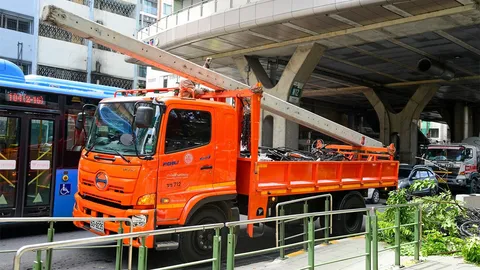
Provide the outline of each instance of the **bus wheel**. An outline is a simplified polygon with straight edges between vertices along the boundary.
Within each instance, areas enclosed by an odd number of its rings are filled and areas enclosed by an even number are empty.
[[[363,222],[363,212],[359,212],[357,213],[341,214],[333,216],[333,235],[337,236],[358,233],[361,231]],[[364,199],[360,193],[356,191],[352,191],[345,194],[342,198],[338,198],[334,206],[334,210],[341,210],[359,208],[366,208]]]
[[[211,229],[212,230],[200,230],[180,234],[179,250],[181,259],[185,262],[190,262],[208,259],[212,258],[213,252],[213,242],[215,234],[215,230]],[[187,222],[186,226],[191,226],[218,223],[225,223],[227,220],[224,213],[217,207],[212,205],[208,205],[203,207],[195,213],[191,219]],[[227,237],[224,229],[221,230],[222,245],[223,247]]]

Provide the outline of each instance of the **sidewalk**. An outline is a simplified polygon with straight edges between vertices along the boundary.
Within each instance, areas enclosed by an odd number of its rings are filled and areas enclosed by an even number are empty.
[[[328,245],[319,245],[315,247],[315,264],[337,260],[348,257],[364,254],[365,250],[365,241],[364,237],[351,238],[334,241]],[[480,267],[464,263],[462,258],[434,256],[426,258],[421,258],[422,262],[414,264],[413,257],[402,257],[401,263],[404,267],[402,269],[432,270],[443,269],[447,270],[454,269],[480,269]],[[283,260],[279,259],[271,259],[240,266],[241,262],[235,269],[246,270],[266,270],[289,269],[299,269],[308,265],[308,253],[302,250],[288,254],[288,259]],[[317,267],[314,269],[329,270],[352,270],[365,269],[365,257],[361,257]],[[394,250],[389,250],[379,253],[378,258],[380,270],[389,270],[400,269],[394,265]],[[379,250],[384,249],[387,245],[379,242]]]
[[[423,261],[414,265],[405,268],[403,269],[422,270],[434,270],[438,269],[453,270],[462,269],[460,270],[471,269],[480,269],[480,267],[470,264],[464,262],[463,258],[459,257],[447,256],[449,257],[441,256],[431,256],[427,258],[419,258]],[[408,265],[407,261],[404,265]]]

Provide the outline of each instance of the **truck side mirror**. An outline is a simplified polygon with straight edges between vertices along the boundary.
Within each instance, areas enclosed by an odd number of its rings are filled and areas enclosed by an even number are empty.
[[[78,130],[83,130],[85,124],[84,121],[85,117],[85,113],[83,112],[81,112],[77,114],[77,117],[75,123],[75,128]]]
[[[151,107],[145,106],[141,106],[137,108],[135,116],[135,126],[138,128],[148,128],[151,126],[154,116],[155,112],[153,108]]]

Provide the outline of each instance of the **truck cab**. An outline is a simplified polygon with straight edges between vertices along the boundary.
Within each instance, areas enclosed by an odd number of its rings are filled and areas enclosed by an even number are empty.
[[[236,198],[236,161],[238,149],[237,121],[234,108],[226,103],[195,99],[189,99],[174,97],[117,97],[103,100],[99,103],[79,165],[78,192],[75,196],[76,202],[73,213],[75,217],[129,217],[133,219],[134,231],[142,231],[189,224],[194,220],[196,224],[207,224],[237,220],[238,212],[225,202],[232,201]],[[99,223],[75,222],[76,226],[102,235],[118,232],[118,224],[111,222]],[[147,239],[149,247],[156,247],[160,239]],[[197,247],[200,251],[205,246],[198,241]],[[125,226],[125,232],[130,227]]]
[[[471,193],[478,193],[479,176],[478,167],[480,157],[477,147],[468,144],[460,143],[459,144],[437,145],[432,145],[428,146],[425,155],[424,164],[431,167],[440,178],[439,181],[442,184],[447,184],[450,189]]]

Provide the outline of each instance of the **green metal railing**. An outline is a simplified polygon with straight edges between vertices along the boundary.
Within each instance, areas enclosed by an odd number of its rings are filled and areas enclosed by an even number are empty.
[[[366,226],[368,230],[364,232],[347,235],[338,236],[319,239],[315,239],[315,228],[314,221],[316,217],[326,217],[333,215],[359,213],[370,213],[370,208],[360,208],[356,209],[351,209],[321,212],[301,214],[276,217],[252,220],[229,222],[224,225],[229,229],[227,249],[227,270],[233,270],[236,258],[258,255],[275,251],[279,251],[281,257],[284,256],[285,249],[300,246],[307,245],[308,259],[308,265],[300,269],[313,269],[316,267],[333,263],[365,256],[368,260],[372,256],[370,247],[371,243],[370,241],[366,241],[366,252],[355,256],[347,257],[332,261],[324,262],[319,264],[315,264],[315,253],[314,246],[319,241],[324,241],[356,236],[367,235],[371,235],[370,226]],[[260,250],[235,254],[235,242],[234,232],[236,227],[243,225],[270,222],[274,222],[281,221],[280,225],[289,220],[297,220],[299,219],[308,219],[307,234],[307,240],[302,241],[290,244],[284,244],[271,248]],[[280,226],[280,235],[284,234],[284,226]],[[280,242],[283,243],[282,239],[280,237]],[[371,269],[369,266],[367,270]]]
[[[285,206],[288,205],[303,202],[303,214],[309,213],[308,202],[314,200],[325,198],[324,207],[324,211],[328,211],[333,209],[333,199],[331,194],[322,194],[320,195],[303,198],[277,203],[276,208],[276,217],[285,216]],[[292,222],[300,219],[295,217],[294,219],[286,220],[276,221],[276,246],[280,246],[285,245],[287,240],[293,239],[297,237],[302,236],[304,241],[307,241],[308,235],[308,218],[303,218],[303,232],[301,233],[286,237],[285,232],[285,227],[286,223]],[[324,231],[325,240],[332,232],[332,227],[328,225],[332,223],[332,215],[324,216],[325,221],[324,227],[315,230],[315,232]],[[285,257],[284,251],[282,248],[280,251],[280,256],[283,260]],[[303,247],[306,251],[307,247],[307,243],[303,243]],[[328,240],[325,241],[328,243]]]
[[[123,234],[124,223],[129,222],[130,232],[134,231],[133,230],[132,218],[62,218],[40,217],[33,217],[31,218],[0,218],[0,224],[19,223],[48,223],[49,227],[47,231],[47,242],[50,243],[54,242],[55,227],[54,227],[55,223],[64,222],[72,222],[79,221],[84,222],[88,221],[119,222],[119,234]],[[42,259],[42,250],[36,250],[36,260],[33,266],[33,270],[52,270],[52,263],[53,249],[47,249],[46,251],[45,260]],[[84,248],[116,248],[116,262],[115,269],[118,270],[122,269],[123,247],[123,241],[119,240],[115,245],[91,246],[78,246],[73,248],[79,249]],[[132,242],[130,238],[128,262],[128,270],[131,270],[133,248],[131,244]],[[17,250],[0,250],[0,254],[19,252]]]
[[[200,261],[181,264],[155,269],[156,270],[178,269],[179,268],[202,264],[210,262],[212,263],[212,269],[216,270],[220,270],[220,261],[221,257],[220,242],[220,229],[224,227],[224,223],[219,223],[215,224],[203,225],[184,227],[163,229],[140,232],[127,233],[114,235],[101,236],[52,242],[24,246],[15,253],[13,269],[20,270],[21,260],[22,256],[27,252],[35,252],[41,256],[41,252],[50,250],[89,244],[96,244],[114,241],[121,241],[125,239],[140,239],[140,245],[138,255],[138,263],[137,270],[147,270],[147,256],[146,237],[151,236],[162,235],[188,232],[204,230],[215,230],[214,242],[213,249],[214,249],[212,258]],[[41,269],[36,262],[34,262],[34,270]],[[119,261],[118,257],[119,255],[117,251],[117,261]]]
[[[395,253],[395,266],[401,266],[401,246],[414,245],[414,260],[418,261],[420,256],[421,242],[422,220],[422,205],[419,203],[411,203],[407,204],[384,206],[376,207],[372,208],[373,215],[372,216],[371,224],[373,228],[373,237],[372,242],[375,247],[375,251],[377,254],[386,251],[394,249]],[[394,226],[378,229],[378,218],[375,212],[379,209],[395,209],[395,217]],[[393,246],[387,247],[381,250],[378,250],[378,233],[384,231],[394,229],[395,240],[395,244]],[[414,223],[401,224],[401,207],[412,207],[416,209],[413,212],[414,219]],[[401,243],[401,228],[410,226],[414,226],[414,241],[409,242],[405,243]],[[373,270],[378,270],[378,261],[374,261],[373,264],[374,265]]]
[[[365,257],[365,270],[378,270],[378,254],[388,250],[395,250],[395,265],[400,267],[401,246],[415,244],[414,259],[419,260],[421,241],[421,204],[405,204],[399,205],[330,211],[281,216],[268,218],[213,224],[155,230],[79,239],[53,242],[25,246],[17,250],[14,261],[14,270],[20,270],[21,255],[29,251],[37,252],[38,257],[34,265],[34,270],[41,269],[41,252],[46,250],[49,255],[52,250],[73,247],[86,244],[94,244],[117,241],[117,251],[116,266],[121,265],[122,259],[121,243],[123,243],[123,239],[130,239],[131,244],[133,238],[139,239],[138,270],[147,270],[147,255],[146,238],[150,236],[183,233],[204,230],[214,230],[212,258],[154,269],[163,270],[175,269],[208,263],[212,263],[212,270],[220,270],[222,255],[220,229],[228,228],[226,258],[226,270],[233,270],[235,266],[235,259],[279,251],[280,258],[285,258],[285,249],[303,246],[307,253],[307,265],[300,269],[313,269],[317,267],[357,258]],[[288,221],[301,219],[307,220],[306,239],[295,243],[285,244],[285,239],[280,238],[279,244],[271,248],[235,254],[236,240],[236,230],[239,226],[270,222],[280,222],[281,225]],[[316,240],[314,220],[318,217],[329,217],[333,215],[349,214],[366,213],[365,231],[351,234],[331,237],[328,234]],[[343,238],[353,237],[356,236],[365,236],[365,250],[360,254],[315,264],[315,245],[319,242],[323,242]],[[378,229],[378,222],[377,209],[391,209],[395,210],[395,225],[389,228]],[[379,250],[379,232],[394,229],[395,245]],[[414,222],[409,224],[401,224],[400,216],[402,207],[414,207]],[[401,243],[400,227],[414,226],[414,241],[407,243]],[[285,226],[280,226],[280,236],[285,236]],[[331,229],[331,223],[328,223],[325,230]]]

